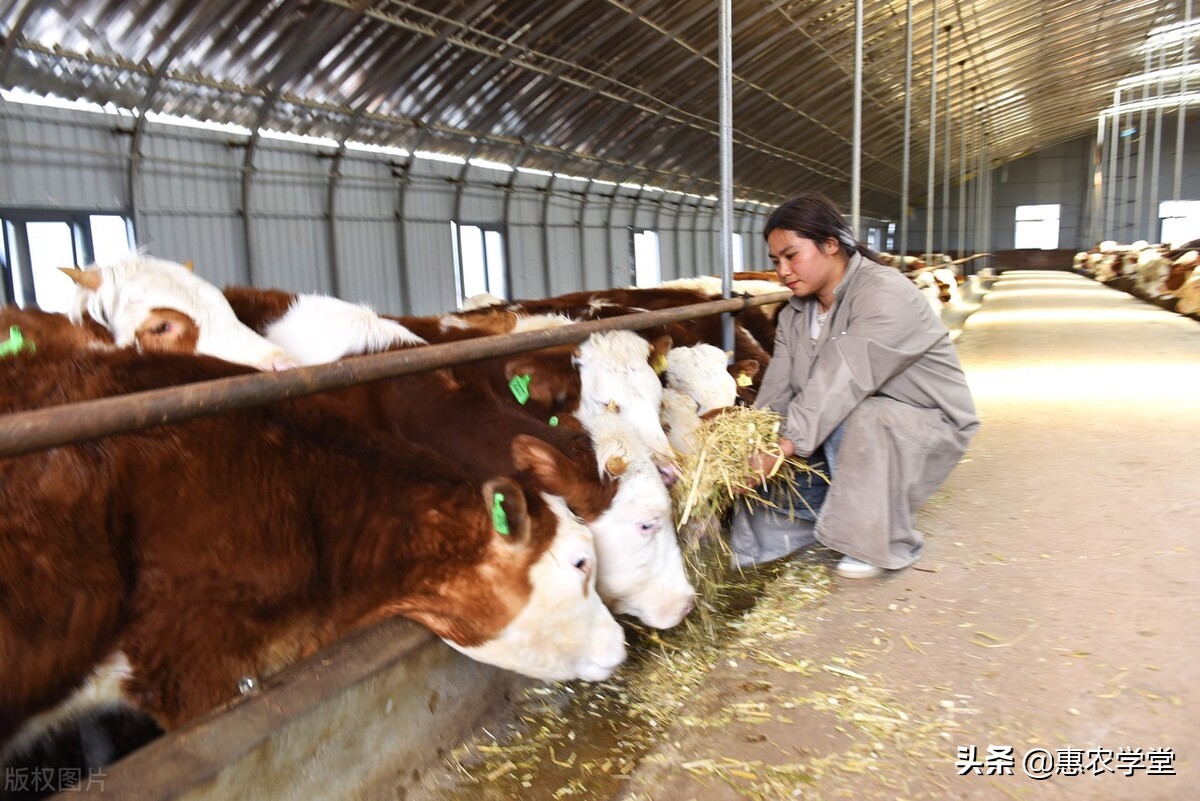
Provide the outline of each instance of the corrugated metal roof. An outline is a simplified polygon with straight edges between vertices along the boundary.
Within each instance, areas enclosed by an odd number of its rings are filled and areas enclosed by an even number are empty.
[[[490,0],[272,0],[20,0],[0,4],[5,46],[0,76],[6,86],[237,125],[453,154],[613,181],[635,182],[712,195],[719,185],[718,126],[717,3],[697,0],[510,2]],[[938,139],[942,139],[946,65],[950,65],[951,115],[956,136],[970,134],[968,164],[974,164],[980,120],[986,117],[991,157],[999,162],[1095,131],[1098,111],[1108,106],[1117,80],[1142,73],[1144,44],[1154,28],[1183,21],[1183,3],[1145,0],[939,0]],[[734,177],[738,196],[772,203],[807,187],[845,200],[851,172],[854,4],[845,0],[734,0],[733,5]],[[863,212],[895,218],[901,193],[906,3],[864,0]],[[923,197],[928,159],[932,2],[915,2],[914,18],[911,198]],[[951,144],[951,177],[959,176],[960,142]],[[1181,61],[1181,46],[1164,51],[1167,67]],[[936,162],[940,185],[943,160],[940,140]]]

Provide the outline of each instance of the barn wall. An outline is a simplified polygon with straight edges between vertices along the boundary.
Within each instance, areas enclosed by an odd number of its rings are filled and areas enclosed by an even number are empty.
[[[511,297],[537,297],[632,283],[632,230],[657,231],[663,280],[720,272],[716,200],[671,192],[439,160],[351,149],[337,159],[333,144],[257,138],[249,181],[244,181],[249,134],[148,121],[143,132],[132,198],[129,166],[134,127],[133,115],[45,107],[0,100],[0,209],[82,211],[130,216],[136,201],[136,242],[150,254],[178,261],[193,260],[198,274],[220,286],[243,284],[329,294],[369,304],[382,313],[437,313],[455,307],[460,299],[450,221],[497,226],[504,231]],[[735,208],[734,231],[743,234],[742,257],[747,270],[767,267],[760,231],[768,208],[739,202]]]
[[[1095,135],[1091,135],[1067,141],[991,170],[992,189],[990,250],[1011,250],[1014,246],[1016,206],[1055,203],[1062,205],[1059,238],[1060,249],[1081,250],[1095,246],[1092,225],[1094,214],[1092,193]],[[1157,215],[1159,202],[1173,200],[1177,114],[1165,113],[1160,134],[1150,113],[1145,130],[1131,134],[1127,161],[1123,137],[1118,147],[1113,181],[1117,187],[1112,224],[1100,237],[1126,243],[1141,239],[1157,243],[1162,235]],[[1184,152],[1180,199],[1200,200],[1200,113],[1191,112],[1185,125]],[[942,231],[940,206],[933,209],[934,247],[937,251],[958,252],[958,184],[952,183],[949,232]],[[968,220],[964,242],[967,253],[983,248],[974,212],[974,182],[967,182]],[[925,248],[925,206],[918,206],[909,224],[909,250],[916,253]],[[1136,226],[1133,219],[1137,186],[1138,150],[1146,147],[1141,179],[1142,219]],[[1152,194],[1154,137],[1161,136],[1157,194]],[[1107,153],[1103,165],[1104,182],[1109,182]],[[1097,215],[1103,220],[1106,203],[1103,199]],[[939,182],[936,200],[940,203],[941,191]]]

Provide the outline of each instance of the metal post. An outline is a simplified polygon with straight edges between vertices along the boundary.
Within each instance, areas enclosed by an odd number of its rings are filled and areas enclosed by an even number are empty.
[[[1149,46],[1144,53],[1144,64],[1141,97],[1142,105],[1138,133],[1138,143],[1137,172],[1135,182],[1134,195],[1133,228],[1132,235],[1134,239],[1138,238],[1138,231],[1142,223],[1142,205],[1144,185],[1143,181],[1145,166],[1145,155],[1147,140],[1146,132],[1147,124],[1147,104],[1150,88],[1149,84],[1150,62],[1151,58]]]
[[[929,155],[927,181],[926,230],[924,258],[928,264],[933,251],[934,201],[936,155],[937,91],[937,57],[938,23],[938,1],[933,0],[930,81],[929,142]]]
[[[720,72],[719,98],[720,110],[720,174],[721,178],[720,197],[720,251],[722,270],[723,297],[728,298],[732,295],[732,111],[731,0],[721,0],[719,19],[719,50]],[[734,351],[734,332],[732,316],[724,314],[722,318],[723,349],[731,355]]]
[[[950,253],[949,205],[950,187],[951,150],[952,145],[951,124],[951,83],[952,71],[951,48],[951,34],[952,26],[947,25],[945,29],[947,36],[946,50],[945,85],[945,93],[943,150],[944,154],[943,165],[942,222],[942,252]]]
[[[974,160],[975,175],[974,182],[974,215],[972,240],[974,252],[978,254],[984,253],[983,236],[983,183],[984,171],[983,167],[984,159],[983,147],[984,139],[984,127],[982,109],[976,113],[976,150]]]
[[[1159,50],[1159,62],[1158,66],[1159,74],[1155,114],[1155,127],[1149,196],[1149,206],[1147,218],[1147,232],[1146,241],[1156,241],[1158,214],[1160,200],[1159,193],[1159,180],[1161,156],[1161,133],[1163,117],[1163,108],[1161,101],[1165,94],[1165,79],[1163,75],[1165,59],[1165,47]]]
[[[982,144],[981,191],[982,201],[980,209],[981,217],[980,221],[981,225],[982,245],[981,252],[990,254],[991,248],[991,189],[990,146],[985,122],[981,132]],[[984,260],[990,265],[990,257]]]
[[[852,152],[851,201],[851,229],[856,240],[861,236],[860,224],[862,123],[862,73],[863,51],[863,0],[855,0],[855,33]]]
[[[958,247],[957,256],[960,260],[965,257],[966,206],[967,202],[966,182],[967,144],[967,131],[965,127],[960,134],[960,155],[957,241]],[[960,118],[965,120],[966,116],[960,110]],[[959,65],[965,67],[965,61]],[[970,272],[974,272],[973,268]]]
[[[1124,232],[1126,228],[1125,220],[1129,204],[1124,198],[1127,194],[1127,185],[1131,168],[1131,155],[1132,135],[1126,135],[1125,126],[1133,121],[1133,115],[1130,111],[1127,122],[1119,112],[1117,116],[1118,120],[1119,137],[1123,144],[1123,152],[1114,189],[1115,205],[1114,232]],[[1123,241],[1134,241],[1133,229],[1127,232],[1131,235]]]
[[[907,0],[906,11],[904,115],[903,132],[902,180],[900,219],[899,253],[903,266],[903,257],[907,254],[908,242],[908,213],[909,203],[911,124],[912,70],[912,14],[913,0]]]
[[[1121,99],[1121,88],[1114,89],[1113,98],[1113,111],[1111,119],[1111,141],[1108,151],[1108,183],[1105,193],[1105,205],[1104,226],[1105,236],[1109,238],[1115,238],[1115,234],[1113,222],[1114,210],[1114,198],[1116,186],[1116,159],[1119,141],[1119,110]]]
[[[1093,242],[1098,242],[1104,237],[1101,228],[1101,211],[1104,176],[1103,172],[1105,137],[1105,115],[1102,111],[1098,114],[1096,147],[1093,157],[1094,167],[1091,222],[1090,226],[1091,238]]]
[[[1181,81],[1179,91],[1180,100],[1178,110],[1174,171],[1173,199],[1178,202],[1181,198],[1183,157],[1185,145],[1184,141],[1187,101],[1188,69],[1190,46],[1191,0],[1185,0],[1185,23],[1181,40],[1182,60]]]

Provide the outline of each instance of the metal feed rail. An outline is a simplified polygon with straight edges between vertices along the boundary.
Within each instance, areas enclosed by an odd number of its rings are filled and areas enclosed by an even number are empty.
[[[337,362],[277,372],[261,372],[16,413],[0,416],[0,457],[14,456],[37,450],[240,409],[451,365],[582,341],[595,332],[613,330],[634,330],[722,313],[736,313],[752,307],[787,301],[792,293],[783,291],[760,296],[731,298],[569,325],[558,328],[501,335],[347,358]]]

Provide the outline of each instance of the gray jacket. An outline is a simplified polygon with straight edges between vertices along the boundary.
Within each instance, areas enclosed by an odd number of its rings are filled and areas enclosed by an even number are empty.
[[[780,310],[774,350],[754,405],[773,409],[787,418],[782,434],[795,444],[798,455],[809,456],[865,398],[878,394],[917,408],[938,409],[964,448],[979,425],[970,391],[948,332],[916,286],[899,271],[874,263],[855,253],[836,292],[830,314],[815,344],[809,334],[817,306],[816,298],[793,298]]]
[[[780,312],[774,352],[755,403],[785,415],[782,434],[795,444],[797,455],[810,456],[840,424],[843,433],[832,464],[832,481],[815,524],[768,509],[739,511],[734,518],[731,536],[735,562],[745,565],[778,558],[816,539],[829,548],[884,568],[898,569],[914,563],[923,553],[924,535],[914,527],[916,511],[950,474],[979,425],[968,385],[947,331],[920,291],[900,272],[854,255],[836,292],[831,312],[815,344],[809,336],[817,300],[792,298]]]

